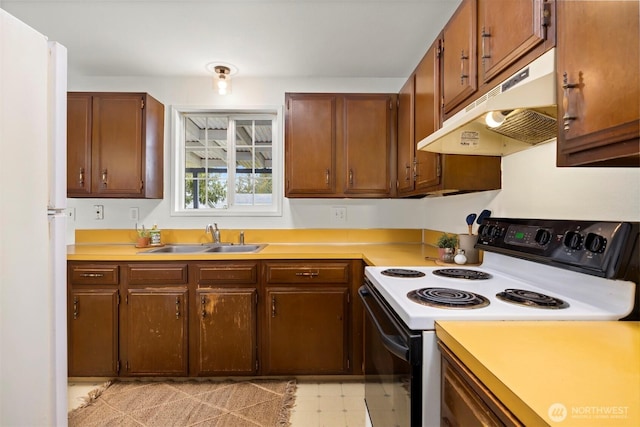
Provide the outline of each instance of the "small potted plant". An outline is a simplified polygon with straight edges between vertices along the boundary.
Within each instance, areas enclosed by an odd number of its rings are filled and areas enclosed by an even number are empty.
[[[458,238],[456,234],[451,234],[443,233],[439,238],[436,243],[440,260],[447,262],[453,262],[454,251],[458,243]]]
[[[136,247],[142,248],[144,247],[148,247],[150,244],[150,234],[148,229],[147,231],[143,225],[141,229],[137,229],[137,236]]]

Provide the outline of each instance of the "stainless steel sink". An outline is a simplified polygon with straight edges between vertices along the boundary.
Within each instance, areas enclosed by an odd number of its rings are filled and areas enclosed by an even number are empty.
[[[178,254],[201,253],[254,253],[258,252],[264,248],[266,244],[242,244],[222,243],[224,244],[206,245],[182,245],[178,244],[149,249],[139,253],[143,254]]]
[[[253,253],[258,252],[264,248],[266,244],[259,245],[255,244],[240,244],[236,245],[216,245],[208,248],[205,252],[212,253],[210,252],[219,253],[227,253],[231,252],[236,253]]]

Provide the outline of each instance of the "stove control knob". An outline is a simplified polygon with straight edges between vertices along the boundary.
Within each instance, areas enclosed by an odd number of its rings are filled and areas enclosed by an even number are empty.
[[[484,224],[480,225],[478,232],[480,236],[481,236],[484,238],[488,237],[489,233],[489,226]]]
[[[490,234],[492,238],[496,238],[501,236],[503,233],[503,231],[504,229],[498,226],[493,226],[493,228],[490,227]]]
[[[535,242],[542,246],[543,246],[547,245],[550,241],[552,236],[549,230],[543,229],[538,229],[534,238]]]
[[[586,238],[585,242],[585,246],[587,250],[595,253],[603,253],[606,247],[607,241],[603,236],[592,233],[589,233]]]
[[[583,237],[579,232],[570,231],[565,234],[564,241],[564,245],[570,249],[574,250],[578,250],[582,248]]]

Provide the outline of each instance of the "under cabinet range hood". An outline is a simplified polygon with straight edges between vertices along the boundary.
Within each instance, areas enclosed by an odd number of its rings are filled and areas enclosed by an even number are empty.
[[[418,143],[418,149],[437,153],[454,154],[505,156],[557,138],[557,117],[555,74],[555,48],[550,50],[444,122],[442,128],[433,133]]]

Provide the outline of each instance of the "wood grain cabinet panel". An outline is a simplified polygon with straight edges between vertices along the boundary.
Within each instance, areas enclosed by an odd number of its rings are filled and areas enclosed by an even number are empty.
[[[478,0],[478,35],[479,77],[481,84],[489,82],[498,75],[531,51],[538,48],[538,55],[555,43],[555,16],[553,1],[545,0]]]
[[[477,0],[464,0],[458,8],[443,30],[443,68],[442,85],[443,109],[445,114],[450,112],[476,92],[478,86],[477,81],[477,59],[476,55],[477,37]]]
[[[558,143],[557,166],[640,166],[640,75],[638,71],[640,45],[639,30],[640,3],[636,1],[558,1],[557,6],[558,36],[557,59],[558,129]]]
[[[188,361],[188,293],[186,288],[173,289],[169,288],[144,288],[140,289],[128,289],[126,301],[126,317],[124,337],[126,344],[124,348],[125,374],[132,376],[183,376],[187,375]]]
[[[268,286],[265,292],[266,302],[264,318],[265,335],[263,356],[264,362],[264,373],[268,375],[291,374],[346,374],[348,370],[348,349],[347,345],[348,329],[348,291],[346,287],[330,288],[313,286],[288,288]]]
[[[258,368],[257,359],[257,288],[213,288],[211,289],[201,289],[197,290],[198,318],[198,342],[197,375],[242,375],[255,374]]]
[[[84,287],[80,290],[74,289],[69,293],[68,308],[68,376],[117,376],[119,368],[118,360],[119,355],[118,336],[119,322],[118,307],[119,297],[118,288],[96,289],[92,287]]]
[[[395,177],[395,164],[392,160],[395,154],[396,124],[396,94],[354,94],[286,93],[285,98],[286,107],[285,118],[285,197],[358,197],[367,198],[388,197],[393,195],[392,176]]]
[[[147,93],[69,92],[68,97],[67,128],[67,184],[69,197],[163,198],[164,106]]]

